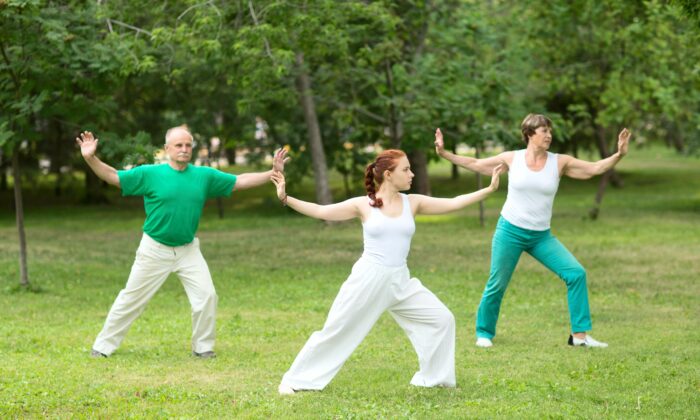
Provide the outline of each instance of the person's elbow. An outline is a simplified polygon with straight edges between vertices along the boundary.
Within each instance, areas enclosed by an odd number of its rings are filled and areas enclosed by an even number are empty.
[[[477,164],[472,168],[468,168],[466,169],[470,169],[475,172],[485,176],[491,176],[493,172],[493,168],[489,166],[481,164]]]

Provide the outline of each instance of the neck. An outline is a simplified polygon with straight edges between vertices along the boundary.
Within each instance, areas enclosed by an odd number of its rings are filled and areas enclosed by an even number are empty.
[[[190,162],[182,162],[172,161],[172,159],[169,163],[170,167],[178,171],[182,171],[186,169],[189,163]]]
[[[376,194],[379,197],[387,204],[395,199],[399,198],[399,191],[394,186],[389,184],[385,182],[380,187]]]
[[[543,157],[547,155],[547,150],[546,148],[529,143],[527,147],[527,153],[532,156],[538,158]]]

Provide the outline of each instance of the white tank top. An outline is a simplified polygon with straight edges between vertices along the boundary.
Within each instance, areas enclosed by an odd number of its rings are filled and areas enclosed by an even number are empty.
[[[558,188],[560,178],[558,170],[558,154],[547,152],[547,159],[544,168],[536,172],[528,169],[525,159],[526,149],[515,151],[508,175],[508,191],[506,201],[502,209],[501,214],[507,221],[514,225],[525,229],[541,231],[549,229],[551,220],[553,201]]]
[[[390,267],[398,267],[406,265],[406,261],[410,248],[411,240],[415,230],[415,223],[407,195],[401,194],[403,207],[401,215],[397,217],[389,217],[383,214],[379,208],[371,207],[370,217],[363,224],[364,251],[362,257],[378,264]]]

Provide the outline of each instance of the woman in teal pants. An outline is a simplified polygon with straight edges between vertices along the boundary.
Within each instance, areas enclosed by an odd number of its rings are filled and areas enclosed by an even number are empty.
[[[550,228],[553,201],[562,175],[577,179],[588,179],[612,169],[626,154],[631,133],[625,128],[618,135],[618,151],[610,157],[594,162],[588,162],[566,155],[548,152],[552,139],[552,122],[545,115],[529,114],[521,124],[522,138],[526,145],[525,149],[504,152],[494,157],[479,159],[455,155],[445,150],[442,134],[438,128],[434,137],[437,154],[453,163],[475,172],[489,175],[497,165],[502,164],[508,166],[509,176],[508,194],[493,237],[490,275],[479,306],[476,325],[477,347],[491,347],[503,296],[522,252],[527,252],[566,282],[571,331],[568,343],[575,346],[607,347],[606,343],[595,340],[587,333],[592,328],[589,309],[585,270],[572,254],[552,234]]]

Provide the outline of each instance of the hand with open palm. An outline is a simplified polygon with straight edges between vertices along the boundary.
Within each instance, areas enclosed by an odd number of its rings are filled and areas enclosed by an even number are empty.
[[[80,147],[82,156],[86,159],[88,159],[94,156],[96,152],[97,144],[99,140],[95,138],[91,132],[86,131],[82,133],[81,132],[80,137],[76,138],[76,142]]]

